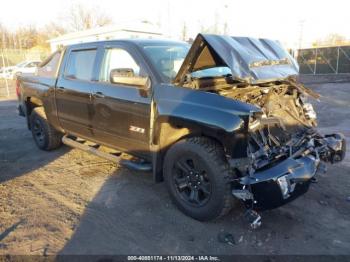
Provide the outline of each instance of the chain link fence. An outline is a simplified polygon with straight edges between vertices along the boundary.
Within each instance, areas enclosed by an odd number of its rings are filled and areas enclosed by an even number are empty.
[[[335,47],[323,47],[319,48],[299,49],[297,52],[297,60],[299,64],[300,68],[300,74],[315,74],[313,75],[322,74],[350,74],[350,46],[339,46]]]
[[[0,79],[0,100],[3,98],[16,98],[15,84],[15,80]]]
[[[302,49],[297,50],[294,54],[295,54],[300,67],[300,74],[305,75],[327,75],[350,74],[350,46],[338,46],[334,47],[326,47]],[[49,54],[49,52],[44,50],[34,50],[12,49],[0,49],[0,68],[15,65],[23,61],[30,60],[44,60]],[[14,82],[0,77],[0,96],[7,96],[13,94],[14,87]]]
[[[33,50],[13,49],[1,49],[0,52],[0,68],[3,67],[12,66],[17,64],[23,61],[32,60],[42,60],[49,55],[49,52],[45,50]]]
[[[15,82],[9,73],[9,67],[16,65],[24,61],[35,60],[39,60],[43,61],[49,54],[49,51],[45,50],[35,50],[13,49],[0,49],[0,98],[5,97],[12,97],[15,93],[14,82]]]

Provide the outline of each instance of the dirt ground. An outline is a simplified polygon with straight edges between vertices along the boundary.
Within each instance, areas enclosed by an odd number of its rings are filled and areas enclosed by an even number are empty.
[[[154,184],[150,173],[133,172],[104,160],[65,146],[53,152],[43,152],[36,147],[30,133],[26,128],[25,119],[17,115],[15,100],[1,100],[0,101],[0,254],[177,254],[350,254],[350,159],[349,152],[344,162],[334,166],[329,166],[328,173],[319,177],[317,184],[313,184],[309,192],[295,201],[283,207],[262,213],[263,226],[257,230],[251,230],[243,217],[244,209],[239,207],[219,221],[205,223],[196,221],[184,215],[172,204],[165,188],[164,184]],[[318,111],[321,132],[343,132],[350,141],[350,83],[322,84],[313,88],[323,95],[321,102],[314,102]],[[218,242],[219,233],[228,233],[233,235],[233,244]]]

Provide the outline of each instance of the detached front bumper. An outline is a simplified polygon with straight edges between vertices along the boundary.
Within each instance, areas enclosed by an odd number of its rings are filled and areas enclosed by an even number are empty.
[[[232,191],[233,195],[243,200],[247,205],[259,210],[263,210],[276,208],[289,202],[307,192],[313,178],[322,167],[321,160],[332,163],[341,161],[345,157],[346,145],[345,137],[340,134],[333,135],[325,136],[325,142],[327,146],[327,150],[320,152],[316,149],[308,149],[298,155],[292,156],[267,169],[261,171],[257,171],[250,175],[243,177],[239,180],[242,189],[235,189]]]
[[[241,181],[242,184],[249,185],[254,198],[254,207],[259,210],[276,208],[289,202],[308,191],[312,177],[316,174],[320,163],[314,157],[309,155],[298,159],[289,158],[283,161],[271,168],[260,172],[257,172],[245,180]]]

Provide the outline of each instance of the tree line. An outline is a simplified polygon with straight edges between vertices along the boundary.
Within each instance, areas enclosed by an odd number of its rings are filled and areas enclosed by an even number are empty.
[[[10,30],[0,22],[0,48],[5,49],[30,49],[34,47],[49,48],[48,40],[66,33],[74,32],[107,25],[112,24],[112,18],[99,10],[94,9],[83,6],[81,4],[71,5],[71,9],[58,19],[60,22],[51,22],[42,27],[39,28],[33,25],[29,25],[20,27],[15,30]]]

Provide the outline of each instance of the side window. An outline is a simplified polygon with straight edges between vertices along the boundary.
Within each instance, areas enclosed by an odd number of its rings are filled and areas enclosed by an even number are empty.
[[[103,62],[101,69],[100,77],[100,81],[106,82],[110,82],[110,74],[113,69],[132,69],[133,72],[135,76],[139,76],[143,74],[142,73],[140,67],[134,59],[130,54],[130,53],[123,49],[119,48],[112,48],[110,49],[106,49],[105,52]]]
[[[37,65],[37,63],[36,62],[32,62],[26,65],[28,66],[25,67],[31,68],[32,67],[36,67]]]
[[[61,56],[61,52],[56,52],[50,57],[39,67],[38,66],[37,73],[38,75],[44,77],[55,77],[58,67],[59,61]]]
[[[67,66],[65,70],[65,77],[72,79],[86,80],[89,81],[92,79],[93,74],[94,62],[96,55],[97,50],[95,49],[91,49],[87,50],[82,50],[72,51],[69,56]]]

